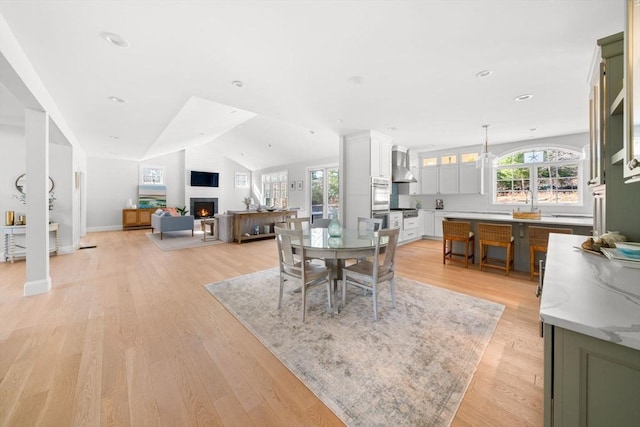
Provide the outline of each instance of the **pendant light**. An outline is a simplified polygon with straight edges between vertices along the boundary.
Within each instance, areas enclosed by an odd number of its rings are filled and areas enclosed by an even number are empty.
[[[489,152],[488,145],[488,131],[489,123],[482,126],[485,130],[485,144],[482,152],[479,156],[476,161],[476,167],[481,168],[487,166],[494,166],[497,159],[497,155],[493,154],[494,153]]]

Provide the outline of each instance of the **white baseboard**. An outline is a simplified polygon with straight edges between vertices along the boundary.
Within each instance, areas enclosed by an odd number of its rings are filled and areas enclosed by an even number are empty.
[[[114,226],[107,226],[93,227],[89,227],[87,228],[87,232],[92,232],[113,231],[122,231],[122,226],[120,225],[116,225]]]
[[[30,296],[45,293],[51,291],[51,278],[47,277],[46,279],[31,281],[25,283],[24,288],[24,296]]]

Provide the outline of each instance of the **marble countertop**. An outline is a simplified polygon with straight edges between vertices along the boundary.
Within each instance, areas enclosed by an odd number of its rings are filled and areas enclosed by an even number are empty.
[[[539,224],[547,224],[577,226],[593,226],[593,218],[585,216],[568,216],[568,214],[562,214],[545,216],[544,212],[540,219],[531,219],[513,218],[511,213],[507,212],[503,213],[491,213],[469,212],[445,212],[443,217],[454,219],[464,219],[488,221],[496,221]]]
[[[640,269],[621,266],[605,257],[577,249],[588,236],[552,234],[549,241],[543,289],[540,308],[540,316],[543,322],[638,350],[640,350]]]

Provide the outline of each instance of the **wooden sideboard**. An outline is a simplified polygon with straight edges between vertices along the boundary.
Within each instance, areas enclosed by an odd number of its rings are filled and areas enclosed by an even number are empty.
[[[158,208],[141,208],[139,209],[123,209],[122,214],[122,230],[134,229],[151,228],[151,216]]]
[[[241,211],[233,213],[233,230],[234,240],[241,244],[244,241],[274,237],[275,235],[273,228],[274,224],[279,223],[286,222],[287,218],[293,217],[297,217],[297,211],[275,211],[271,212],[267,211],[260,212],[254,211]],[[264,225],[269,225],[270,232],[264,233]],[[258,227],[258,234],[255,233],[255,227]]]

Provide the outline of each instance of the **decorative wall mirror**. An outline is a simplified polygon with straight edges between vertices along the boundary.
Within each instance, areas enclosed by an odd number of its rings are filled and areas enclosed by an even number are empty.
[[[26,174],[22,174],[17,178],[15,182],[15,186],[19,193],[23,195],[26,195],[26,186],[27,182],[26,179]],[[54,182],[50,176],[49,178],[49,193],[53,192],[54,186]]]

